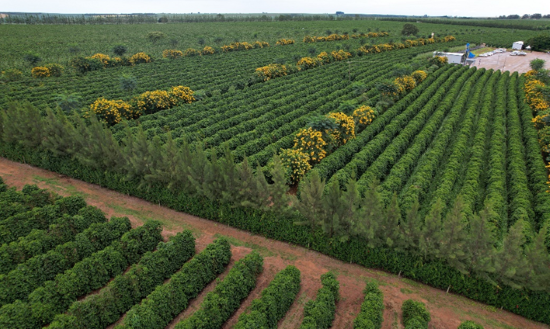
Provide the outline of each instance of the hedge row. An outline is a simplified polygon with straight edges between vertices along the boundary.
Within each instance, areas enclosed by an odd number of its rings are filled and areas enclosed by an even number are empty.
[[[127,313],[121,324],[116,326],[117,329],[127,328],[144,329],[161,329],[166,327],[170,321],[187,308],[190,300],[196,297],[206,286],[209,283],[222,273],[229,263],[231,256],[231,251],[229,243],[226,239],[218,239],[214,243],[210,244],[200,253],[182,267],[181,270],[173,275],[168,283],[159,286],[140,303],[133,306]]]
[[[522,128],[518,111],[517,97],[518,91],[518,74],[516,71],[512,76],[508,88],[508,97],[506,137],[507,145],[506,163],[507,183],[509,213],[508,222],[508,226],[512,226],[516,221],[522,218],[529,222],[533,233],[536,227],[534,207],[532,203],[533,195],[528,184],[527,167],[525,159],[525,149],[523,143],[522,132]]]
[[[78,298],[102,287],[112,278],[123,272],[130,264],[134,263],[145,253],[154,249],[162,238],[160,233],[162,228],[159,222],[149,221],[142,226],[125,233],[120,240],[115,241],[111,245],[76,264],[73,268],[57,276],[32,292],[28,298],[28,303],[18,300],[11,304],[4,305],[0,310],[0,327],[19,329],[25,328],[29,329],[47,325],[53,320],[54,316],[65,311]]]
[[[430,313],[426,309],[425,305],[421,302],[415,301],[410,299],[403,302],[402,309],[402,318],[405,329],[428,329],[428,324],[431,319]]]
[[[57,200],[54,204],[47,204],[48,200],[43,200],[44,205],[35,207],[26,212],[20,213],[0,221],[0,244],[13,242],[19,238],[28,235],[34,229],[47,229],[49,225],[54,224],[59,217],[64,213],[71,215],[75,215],[79,209],[86,206],[85,201],[79,196],[73,196]],[[35,194],[43,197],[49,200],[49,194],[45,193],[41,190],[37,190]]]
[[[467,156],[473,149],[475,154],[482,155],[484,148],[485,133],[488,128],[488,123],[494,86],[500,75],[488,69],[487,74],[490,74],[490,78],[484,85],[484,89],[478,89],[472,98],[479,100],[478,103],[472,102],[462,126],[455,140],[449,156],[445,165],[442,171],[441,178],[437,183],[437,187],[425,198],[424,207],[429,208],[429,206],[435,204],[436,197],[440,199],[443,203],[449,205],[456,195],[454,193],[455,183],[464,179],[461,175],[463,165],[469,162]],[[402,199],[402,208],[409,209],[414,202],[415,195],[414,188],[409,188],[405,193]],[[473,117],[469,115],[473,110],[474,113]],[[481,110],[477,107],[480,102]],[[471,214],[472,208],[468,207]],[[482,164],[478,160],[476,164]]]
[[[475,68],[464,71],[456,80],[451,78],[449,80],[450,84],[439,90],[435,97],[430,100],[413,120],[408,123],[391,142],[388,146],[384,147],[374,144],[379,155],[378,157],[374,158],[369,167],[364,172],[357,182],[359,188],[364,191],[371,186],[374,181],[383,177],[389,168],[391,168],[400,157],[409,147],[412,141],[416,142],[419,135],[418,143],[422,146],[427,146],[433,135],[438,129],[442,121],[452,106],[462,87],[476,70]]]
[[[18,299],[25,301],[30,293],[45,282],[54,279],[56,275],[70,268],[83,259],[111,244],[114,240],[118,239],[131,228],[128,218],[113,218],[110,222],[93,224],[89,228],[75,236],[74,240],[58,246],[53,250],[41,255],[38,255],[30,259],[5,275],[0,275],[0,304],[3,305],[13,302]]]
[[[529,185],[530,190],[534,192],[534,200],[533,200],[537,226],[536,231],[546,223],[550,224],[550,193],[546,192],[548,186],[546,185],[547,177],[547,170],[543,159],[541,156],[540,144],[538,142],[538,135],[536,130],[531,121],[533,117],[531,109],[525,100],[525,93],[519,91],[518,96],[519,113],[521,118],[523,141],[525,148],[525,157],[528,171]],[[525,78],[523,75],[518,81],[519,86],[523,86],[525,82]]]
[[[495,216],[494,221],[497,226],[498,236],[502,237],[508,230],[508,204],[506,184],[506,108],[507,90],[506,86],[509,79],[509,73],[506,72],[502,74],[505,79],[500,79],[495,90],[494,120],[491,126],[492,130],[489,145],[488,156],[487,179],[486,194],[484,203],[489,202],[492,206]]]
[[[256,285],[256,278],[263,268],[263,259],[257,252],[252,253],[235,263],[235,264],[224,279],[220,282],[212,292],[208,293],[201,305],[199,310],[195,312],[192,316],[182,321],[175,326],[175,329],[189,329],[193,328],[210,329],[219,329],[239,307],[242,300],[246,298]]]
[[[79,209],[78,215],[71,216],[66,213],[46,230],[34,230],[28,235],[21,238],[17,241],[9,244],[5,244],[0,247],[0,274],[5,274],[16,268],[17,264],[22,263],[33,257],[44,253],[54,248],[58,245],[65,243],[74,239],[75,235],[86,229],[92,224],[106,222],[107,220],[102,211],[97,208],[90,206]]]
[[[275,275],[274,279],[270,282],[269,286],[261,292],[261,297],[252,301],[252,303],[247,313],[243,313],[239,318],[237,324],[233,327],[234,329],[257,328],[273,329],[277,327],[278,320],[282,319],[293,303],[300,289],[300,271],[295,267],[291,265]]]
[[[331,327],[334,319],[336,308],[336,303],[339,299],[339,283],[336,278],[336,276],[331,272],[321,275],[322,288],[318,290],[316,299],[307,302],[304,308],[304,318],[300,327],[300,329],[327,329]]]
[[[92,329],[105,328],[119,319],[121,315],[130,309],[134,304],[138,303],[166,279],[174,273],[188,260],[195,254],[195,240],[191,232],[187,230],[178,234],[165,243],[160,241],[155,252],[148,252],[124,274],[120,274],[97,294],[92,295],[83,300],[74,302],[65,314],[58,314],[48,328],[88,328]]]
[[[478,82],[485,70],[476,70],[474,74],[470,76],[461,89],[458,84],[454,86],[458,89],[451,90],[448,95],[438,106],[443,112],[438,111],[433,115],[420,132],[414,139],[407,149],[402,152],[400,158],[391,169],[381,185],[381,196],[387,205],[394,193],[399,193],[405,184],[414,185],[416,191],[421,192],[425,186],[427,182],[431,182],[436,171],[437,165],[443,156],[445,150],[450,142],[456,135],[455,131],[457,126],[461,123],[468,105],[472,99],[471,94],[472,90],[481,85]],[[426,173],[420,169],[427,159],[425,157],[421,158],[426,152],[426,157],[431,157],[432,163],[431,170]],[[415,184],[409,180],[419,176],[427,179],[424,186]],[[453,90],[459,90],[453,98]]]
[[[319,229],[312,233],[309,227],[293,225],[295,221],[303,221],[303,218],[282,216],[273,212],[256,210],[210,200],[205,197],[188,195],[178,190],[171,190],[160,184],[154,184],[147,188],[140,185],[140,179],[128,180],[126,175],[114,173],[108,170],[97,170],[83,165],[69,157],[57,156],[45,151],[33,151],[25,147],[3,142],[0,146],[0,154],[13,160],[27,163],[89,182],[181,211],[220,222],[241,229],[273,239],[284,241],[309,248],[347,262],[354,262],[365,267],[381,269],[396,274],[400,272],[404,276],[440,289],[447,289],[451,285],[450,291],[496,307],[502,308],[530,319],[550,324],[550,315],[544,306],[550,304],[550,295],[546,292],[514,289],[505,285],[498,288],[475,275],[464,275],[441,260],[427,260],[419,256],[386,248],[369,248],[362,239],[354,237],[345,242],[329,238]]]
[[[448,190],[436,194],[446,205],[450,202],[449,197],[449,193],[453,186],[458,172],[456,154],[463,152],[474,125],[474,121],[478,110],[478,105],[482,97],[484,88],[490,78],[494,75],[492,71],[481,69],[477,72],[484,72],[477,82],[469,94],[463,93],[459,98],[463,102],[464,98],[469,99],[461,120],[456,120],[454,125],[447,125],[445,129],[441,131],[428,149],[425,154],[418,162],[417,167],[413,173],[409,172],[409,177],[406,184],[400,195],[400,208],[404,216],[417,199],[421,205],[430,188],[438,171],[443,171],[442,182],[445,182],[445,187],[441,186],[444,184],[438,184],[439,188]],[[448,168],[440,169],[441,163],[446,163],[448,167],[450,163],[453,170],[450,173]],[[457,107],[456,103],[453,107]],[[448,151],[452,149],[452,153]]]
[[[360,312],[354,322],[354,329],[380,329],[383,321],[383,309],[384,311],[383,294],[379,289],[377,284],[373,282],[368,282],[364,291],[365,297],[363,303],[362,303]]]

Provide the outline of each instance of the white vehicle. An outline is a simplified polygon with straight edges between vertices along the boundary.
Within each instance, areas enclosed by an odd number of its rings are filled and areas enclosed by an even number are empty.
[[[519,53],[519,51],[514,51],[510,53],[510,56],[517,56]]]
[[[525,56],[528,54],[522,51],[520,51],[519,53],[518,51],[518,56]]]

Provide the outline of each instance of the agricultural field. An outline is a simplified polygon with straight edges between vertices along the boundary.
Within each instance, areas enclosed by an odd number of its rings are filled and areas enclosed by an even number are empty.
[[[534,64],[528,74],[447,64],[446,58],[432,55],[436,51],[453,50],[480,43],[501,47],[542,33],[530,30],[420,23],[416,35],[402,36],[403,21],[259,22],[70,26],[47,25],[41,26],[0,25],[0,32],[8,32],[8,50],[0,62],[4,72],[0,90],[0,155],[267,237],[312,249],[336,259],[396,274],[550,325],[550,255],[550,194],[548,166],[550,146],[547,89],[550,78],[543,65]],[[130,231],[129,222],[118,218],[109,222],[128,229],[49,274],[25,279],[28,269],[11,261],[5,264],[6,283],[1,298],[4,325],[28,328],[108,327],[129,311],[117,327],[178,328],[222,328],[228,319],[234,328],[275,327],[291,307],[300,289],[300,272],[296,267],[281,268],[258,300],[235,320],[229,318],[254,288],[255,277],[261,272],[261,256],[253,253],[232,265],[243,273],[227,275],[193,312],[171,322],[225,267],[231,257],[227,241],[221,239],[205,249],[222,258],[200,273],[194,267],[191,232],[184,232],[159,245],[161,225],[152,221]],[[333,321],[317,309],[329,308],[334,315],[335,278],[316,273],[324,288],[317,293],[324,298],[306,305],[305,328]],[[88,257],[104,257],[114,264],[101,273],[102,279],[61,291]],[[365,304],[354,327],[381,327],[381,294],[376,286],[367,284]],[[427,327],[430,316],[421,304],[409,301],[403,309],[403,322]],[[1,232],[6,244],[33,238],[32,227],[17,226]],[[179,272],[202,278],[188,295],[175,297],[170,291],[183,279]],[[248,277],[238,293],[231,275]],[[115,45],[124,45],[127,55],[114,55]],[[160,300],[174,298],[174,309],[168,309]],[[129,278],[134,274],[144,279],[143,288]],[[40,59],[37,65],[30,74],[29,58]],[[154,288],[173,275],[179,277],[160,288]],[[42,231],[55,222],[40,222]],[[98,294],[79,299],[106,285]],[[147,262],[168,262],[159,265],[149,266]],[[298,320],[287,328],[299,328]]]

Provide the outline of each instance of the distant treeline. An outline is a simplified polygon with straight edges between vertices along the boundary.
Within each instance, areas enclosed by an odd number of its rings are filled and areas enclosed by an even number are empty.
[[[502,18],[487,19],[471,18],[445,18],[433,19],[402,17],[384,17],[378,19],[387,21],[418,22],[440,24],[458,25],[497,28],[522,29],[523,30],[550,30],[550,20],[536,21],[531,20],[527,21],[519,20],[512,22],[507,17],[505,22]],[[550,16],[545,14],[545,18]]]
[[[5,17],[0,18],[0,24],[131,24],[154,23],[182,23],[205,22],[251,22],[264,21],[268,22],[275,21],[307,21],[364,20],[375,19],[388,16],[350,14],[328,15],[330,14],[321,15],[297,14],[185,14],[127,14],[123,15],[109,14],[90,14],[78,15],[29,13],[5,13]]]

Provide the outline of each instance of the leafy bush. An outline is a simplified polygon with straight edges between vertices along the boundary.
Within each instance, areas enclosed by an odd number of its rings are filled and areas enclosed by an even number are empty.
[[[267,81],[273,78],[287,75],[287,68],[285,65],[277,64],[271,64],[266,66],[258,68],[255,71],[255,75],[262,81]]]
[[[66,93],[62,94],[58,94],[54,95],[54,99],[55,99],[57,105],[64,113],[69,114],[74,110],[79,108],[81,105],[82,95],[81,97],[79,93],[71,93],[69,94]]]
[[[50,77],[51,75],[51,74],[50,70],[46,67],[34,67],[31,72],[32,76],[35,78],[41,78]]]
[[[363,303],[362,303],[360,312],[354,322],[354,329],[377,329],[381,328],[383,317],[384,306],[382,293],[375,282],[367,282],[367,285],[364,291],[365,297]]]
[[[175,59],[183,57],[183,52],[176,50],[175,50],[168,49],[163,51],[163,58]]]
[[[331,272],[321,275],[322,288],[318,290],[316,299],[307,302],[304,308],[304,318],[300,327],[300,329],[327,329],[331,327],[333,322],[336,309],[336,303],[339,298],[339,283],[336,279],[336,276]]]
[[[108,100],[104,98],[100,98],[90,105],[90,112],[96,115],[101,121],[105,122],[110,125],[113,125],[117,123],[121,122],[122,118],[126,118],[128,119],[133,118],[133,113],[129,104],[121,100]]]
[[[525,44],[530,45],[532,50],[537,51],[546,51],[550,50],[550,36],[546,35],[540,35],[535,37],[534,37],[527,40]]]
[[[402,35],[410,36],[411,35],[417,35],[419,32],[419,28],[412,24],[404,24],[403,28],[401,32]]]
[[[173,275],[168,283],[159,286],[140,303],[133,306],[127,313],[122,323],[115,328],[119,329],[121,328],[150,329],[159,329],[163,328],[177,315],[187,308],[189,301],[196,297],[206,286],[210,282],[225,269],[229,262],[231,257],[231,253],[230,246],[226,239],[218,239],[214,243],[210,244],[201,252],[183,266],[180,271]]]
[[[283,165],[286,170],[285,175],[287,181],[291,184],[297,184],[306,173],[308,171],[311,169],[310,161],[310,156],[300,150],[294,149],[282,149],[279,155]]]
[[[410,299],[403,302],[402,309],[402,317],[405,328],[423,328],[427,329],[429,323],[431,319],[430,314],[426,309],[425,305],[421,302],[415,301]]]
[[[166,38],[166,34],[162,32],[158,31],[154,31],[147,34],[147,39],[153,43],[154,44],[159,41],[165,38]]]
[[[184,51],[183,56],[188,57],[198,56],[202,53],[201,52],[197,50],[192,48],[189,48]]]
[[[104,66],[103,62],[99,59],[96,59],[88,57],[79,56],[71,59],[70,63],[71,67],[72,67],[77,70],[78,73],[84,74],[87,72],[94,71],[103,68]]]
[[[209,46],[205,46],[201,52],[201,55],[208,55],[213,54],[215,53],[215,49]]]
[[[137,78],[133,75],[123,74],[119,79],[120,88],[126,93],[130,93],[137,88],[138,84]]]
[[[36,54],[31,52],[28,52],[23,56],[23,60],[29,64],[30,65],[35,65],[42,60],[39,55]]]
[[[123,56],[127,51],[128,50],[126,46],[124,45],[115,45],[112,50],[115,55],[119,56]]]
[[[278,322],[286,313],[293,303],[300,288],[300,271],[295,267],[291,265],[275,275],[274,279],[270,282],[269,286],[261,292],[261,297],[252,301],[252,303],[246,313],[241,314],[238,321],[233,328],[235,329],[256,328],[264,328],[269,329],[276,328]]]
[[[49,70],[50,76],[56,77],[60,77],[63,74],[64,68],[63,66],[53,63],[55,64],[46,64],[45,67]]]
[[[145,63],[149,63],[153,61],[152,57],[147,54],[143,52],[140,52],[133,55],[129,58],[129,62],[131,65],[135,65]]]
[[[257,252],[253,251],[235,264],[223,280],[219,282],[213,291],[207,294],[200,307],[191,317],[187,318],[175,326],[175,329],[194,329],[192,328],[211,329],[220,328],[239,307],[242,300],[244,300],[256,285],[256,277],[262,271],[263,265],[263,259]]]

